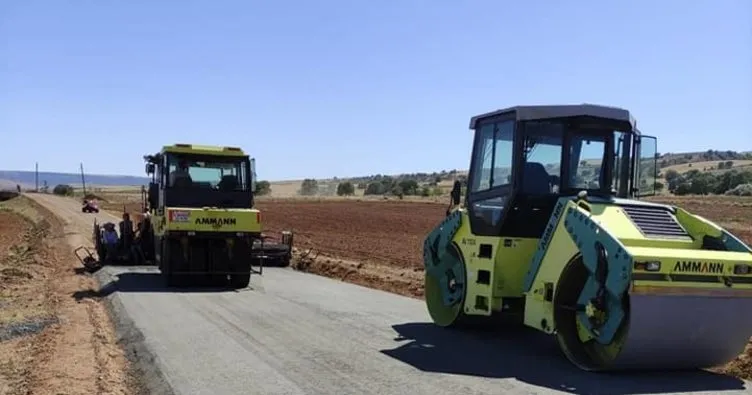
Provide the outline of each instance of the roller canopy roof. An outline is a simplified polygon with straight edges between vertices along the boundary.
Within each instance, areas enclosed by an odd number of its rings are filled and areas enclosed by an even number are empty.
[[[612,107],[589,104],[581,104],[579,105],[543,105],[517,106],[498,110],[472,117],[470,123],[470,128],[475,129],[479,120],[489,117],[511,113],[515,113],[517,121],[536,120],[541,120],[555,118],[586,116],[609,119],[628,123],[637,134],[636,125],[636,119],[632,116],[628,110],[616,107]]]

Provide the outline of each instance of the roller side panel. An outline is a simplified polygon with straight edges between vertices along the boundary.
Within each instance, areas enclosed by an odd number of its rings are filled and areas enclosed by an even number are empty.
[[[488,316],[495,313],[516,309],[522,296],[522,284],[528,265],[538,243],[538,239],[497,237],[491,236],[478,236],[471,233],[466,213],[463,222],[453,238],[453,242],[459,250],[466,268],[467,276],[467,295],[464,308],[465,314],[472,315]],[[517,313],[522,314],[521,309],[517,309]]]
[[[532,259],[536,252],[539,245],[539,239],[527,238],[514,238],[503,237],[499,238],[487,238],[498,246],[498,251],[494,255],[494,298],[501,299],[521,298],[524,291],[524,282]],[[469,249],[465,252],[465,255],[471,255],[479,253],[477,247],[475,250]]]
[[[539,242],[529,268],[526,273],[523,286],[523,292],[528,293],[532,288],[535,280],[537,276],[552,240],[554,236],[564,211],[564,209],[570,199],[566,198],[560,198],[555,205],[552,215],[547,224],[542,237]]]
[[[424,263],[426,267],[426,301],[435,323],[444,326],[454,325],[455,320],[466,323],[472,318],[473,323],[481,324],[489,321],[482,319],[501,312],[503,322],[521,322],[523,313],[522,284],[528,266],[538,244],[538,239],[485,236],[472,235],[466,210],[457,210],[451,214],[429,234],[424,243]],[[454,286],[454,292],[450,291],[450,281]],[[460,313],[453,313],[455,308]]]
[[[752,271],[752,254],[740,252],[681,249],[666,249],[635,247],[627,247],[635,259],[635,268],[632,277],[631,294],[679,295],[752,297]],[[742,271],[746,268],[746,273]]]
[[[564,214],[567,209],[577,206],[570,198],[561,198],[557,205],[549,225],[556,224],[552,231],[547,227],[534,258],[527,278],[533,280],[526,280],[524,311],[524,324],[549,334],[554,332],[554,319],[553,296],[558,282],[564,269],[579,253],[577,246],[567,232],[564,222]]]

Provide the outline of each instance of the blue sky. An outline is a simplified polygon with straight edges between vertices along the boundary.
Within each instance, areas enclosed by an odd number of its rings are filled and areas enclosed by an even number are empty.
[[[82,160],[88,172],[143,175],[142,155],[157,151],[162,144],[185,142],[241,146],[257,158],[259,177],[273,180],[467,168],[472,135],[467,129],[470,116],[514,104],[592,102],[630,108],[644,133],[659,136],[659,152],[716,149],[752,150],[752,2],[743,0],[651,1],[520,1],[480,0],[467,2],[415,0],[391,1],[342,0],[296,1],[75,1],[2,0],[0,11],[0,169],[33,169],[36,160],[45,171],[75,171]]]

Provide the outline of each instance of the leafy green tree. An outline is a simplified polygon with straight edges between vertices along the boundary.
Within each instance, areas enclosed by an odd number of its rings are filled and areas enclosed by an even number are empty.
[[[337,185],[337,192],[336,190],[337,195],[342,196],[349,196],[354,195],[355,189],[352,183],[350,182],[342,182]]]
[[[58,195],[65,196],[69,196],[73,195],[74,190],[72,186],[65,184],[57,184],[53,189],[53,194]]]
[[[382,195],[386,192],[386,188],[382,182],[373,182],[367,185],[365,192],[364,190],[364,195]]]
[[[396,185],[390,190],[391,194],[397,196],[401,199],[403,198],[405,194],[400,185]]]
[[[417,181],[410,179],[404,179],[406,180],[401,180],[398,184],[405,196],[406,195],[417,195],[419,187]]]
[[[717,179],[713,174],[709,173],[700,173],[694,175],[691,179],[691,185],[690,189],[692,194],[705,195],[712,193],[716,189]]]
[[[382,192],[382,194],[392,190],[396,185],[396,180],[393,178],[389,176],[384,176],[380,181],[384,188],[384,192]]]
[[[726,195],[741,196],[752,196],[752,183],[748,183],[750,184],[742,184],[738,185],[734,188],[725,192]]]
[[[260,181],[256,182],[256,188],[254,192],[257,196],[267,195],[271,193],[271,186],[269,181],[261,180],[263,181]]]
[[[677,184],[673,193],[678,196],[687,195],[691,193],[691,184],[687,182],[682,182],[678,184]]]
[[[313,179],[304,179],[302,183],[301,184],[300,194],[305,196],[309,196],[314,195],[318,192],[318,184],[317,180]]]

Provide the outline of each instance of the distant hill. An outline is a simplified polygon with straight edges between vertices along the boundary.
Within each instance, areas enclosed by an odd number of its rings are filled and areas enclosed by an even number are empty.
[[[453,169],[451,170],[443,170],[438,172],[426,173],[407,173],[391,175],[386,175],[380,174],[365,176],[341,178],[343,180],[349,181],[353,183],[363,183],[378,182],[386,178],[414,180],[419,183],[438,183],[447,180],[453,180],[456,178],[467,178],[467,170],[461,170]],[[335,178],[332,180],[336,181],[339,179]]]
[[[711,173],[718,175],[730,170],[752,170],[752,151],[730,151],[709,150],[705,151],[680,153],[663,153],[658,156],[657,160],[660,173],[670,170],[675,170],[681,174],[694,170]],[[466,169],[453,169],[427,173],[428,172],[389,175],[379,174],[355,177],[336,177],[328,179],[318,179],[319,182],[330,183],[335,187],[339,182],[348,181],[358,185],[358,189],[365,189],[368,184],[375,182],[391,182],[399,180],[414,180],[421,186],[451,188],[451,183],[455,180],[466,181],[468,173]],[[96,186],[138,186],[148,184],[150,178],[133,176],[86,174],[87,185]],[[18,183],[24,188],[33,188],[35,183],[35,176],[33,171],[7,171],[0,170],[0,189],[14,189]],[[73,173],[39,172],[40,188],[46,180],[50,189],[59,184],[80,185],[81,181],[79,174]],[[290,185],[291,194],[295,194],[302,180],[275,181],[278,190],[281,185]],[[597,163],[588,163],[593,166]]]
[[[148,184],[149,178],[144,177],[113,175],[104,175],[86,174],[85,178],[87,185],[108,186],[131,186]],[[0,189],[5,189],[14,188],[18,184],[25,188],[32,188],[35,184],[35,173],[32,171],[18,171],[0,170]],[[82,183],[80,174],[70,173],[44,172],[39,172],[39,183],[41,188],[45,180],[50,189],[59,184],[77,185]]]

